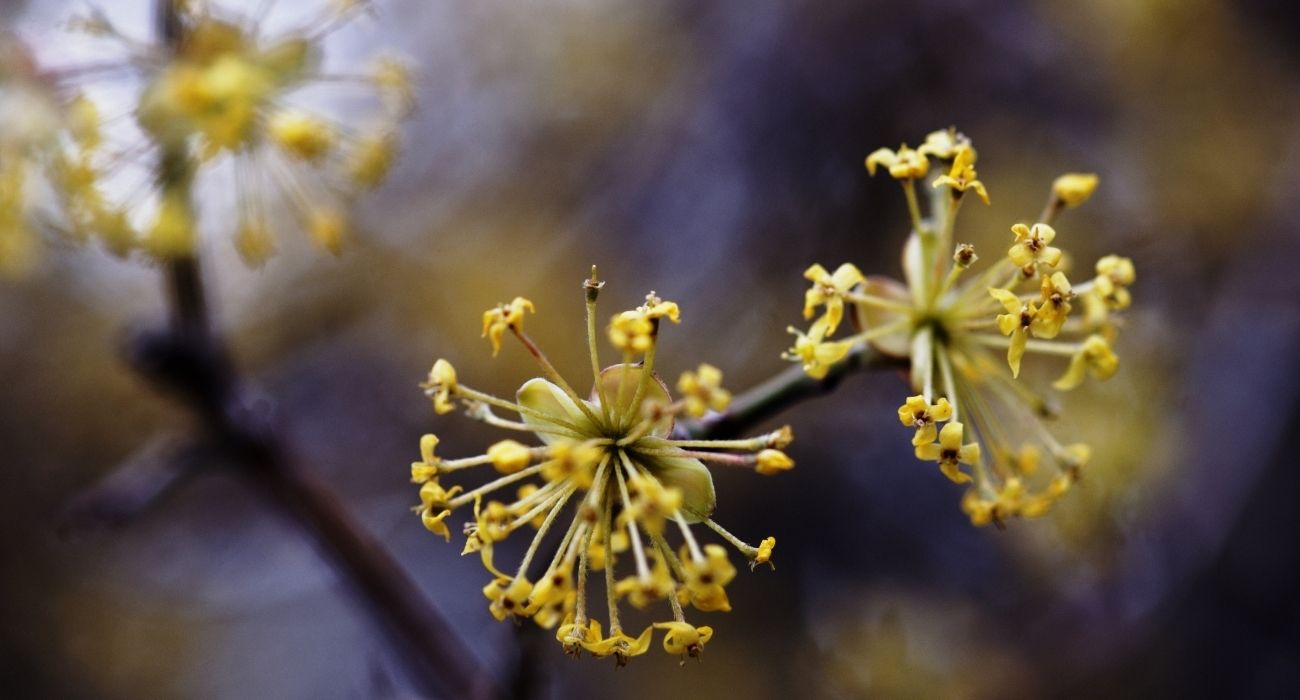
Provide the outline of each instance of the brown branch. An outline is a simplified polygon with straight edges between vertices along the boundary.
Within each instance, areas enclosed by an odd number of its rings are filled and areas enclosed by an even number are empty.
[[[678,426],[679,431],[694,439],[722,439],[735,437],[750,430],[757,424],[803,401],[830,393],[849,374],[861,370],[892,367],[905,368],[908,364],[906,359],[886,356],[864,344],[856,348],[821,379],[810,378],[799,365],[793,365],[755,387],[734,397],[729,407],[724,411],[693,421],[684,421]]]

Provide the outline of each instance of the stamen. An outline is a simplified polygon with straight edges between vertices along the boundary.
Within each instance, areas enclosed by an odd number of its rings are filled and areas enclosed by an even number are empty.
[[[482,486],[467,492],[450,501],[448,507],[453,510],[472,501],[477,497],[491,492],[497,489],[528,477],[540,472],[546,463],[542,462],[519,471],[499,478]]]
[[[643,580],[650,580],[650,574],[640,538],[635,518],[629,517],[627,523],[629,538],[633,547],[639,578]],[[616,468],[615,472],[625,512],[633,512],[623,473]],[[635,470],[631,465],[629,459],[623,450],[619,450],[619,455],[624,467],[630,476],[634,474]]]

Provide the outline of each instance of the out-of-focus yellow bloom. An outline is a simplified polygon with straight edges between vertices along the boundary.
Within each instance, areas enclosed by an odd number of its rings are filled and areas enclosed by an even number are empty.
[[[977,175],[974,165],[976,157],[976,151],[968,145],[956,149],[952,166],[948,174],[938,177],[933,184],[934,188],[945,185],[951,187],[955,197],[960,197],[969,189],[973,190],[985,204],[989,204],[989,196],[983,183],[977,179]]]
[[[1064,205],[1070,208],[1077,207],[1089,199],[1097,187],[1099,182],[1098,175],[1091,173],[1067,173],[1060,176],[1053,182],[1052,189],[1054,196]]]
[[[446,359],[438,359],[430,370],[427,380],[420,385],[431,398],[435,412],[441,415],[453,411],[455,406],[451,398],[456,395],[458,387],[456,370]]]
[[[794,461],[786,454],[780,450],[768,448],[758,452],[756,470],[761,475],[772,475],[791,470],[794,466]]]
[[[722,373],[718,368],[703,362],[696,372],[685,371],[678,380],[677,387],[685,402],[685,412],[688,416],[700,418],[710,410],[719,411],[725,410],[730,403],[731,393],[722,387]]]
[[[827,334],[833,333],[838,327],[843,317],[844,307],[844,296],[856,286],[864,282],[865,278],[855,265],[844,263],[832,274],[819,264],[812,265],[804,272],[804,277],[812,282],[813,286],[805,293],[805,305],[803,313],[805,319],[811,319],[817,306],[826,305],[825,318],[827,322]]]
[[[80,97],[67,104],[64,126],[78,153],[54,164],[65,176],[80,175],[67,166],[79,160],[78,171],[95,175],[92,185],[81,177],[65,178],[59,194],[73,229],[102,235],[115,252],[123,252],[133,245],[131,220],[147,222],[143,249],[156,258],[191,255],[199,227],[229,233],[242,258],[251,266],[262,265],[277,249],[270,211],[286,207],[314,243],[337,255],[349,231],[346,209],[359,191],[376,185],[386,176],[396,151],[396,127],[409,115],[413,102],[409,77],[396,59],[382,59],[371,73],[336,74],[323,69],[324,38],[365,9],[366,2],[328,3],[297,28],[279,33],[263,33],[264,22],[230,8],[195,2],[177,3],[177,40],[170,43],[127,36],[101,11],[71,19],[67,26],[113,44],[125,54],[121,64],[138,72],[140,90],[132,98],[134,119],[144,137],[137,143],[110,144],[98,111],[90,101]],[[345,124],[294,105],[299,94],[321,84],[357,88],[372,96],[376,113],[363,124]],[[235,216],[211,216],[203,222],[180,215],[177,200],[191,200],[205,193],[190,193],[193,175],[219,163],[230,171],[237,208]],[[123,216],[98,187],[110,173],[98,172],[101,162],[114,170],[144,167],[160,169],[148,175],[165,185]],[[65,71],[68,82],[87,82],[103,71]],[[130,154],[130,158],[99,157],[103,151]]]
[[[698,542],[694,526],[704,524],[753,563],[770,563],[775,538],[751,546],[712,520],[716,497],[708,463],[752,467],[763,474],[787,470],[794,464],[782,451],[794,437],[788,426],[753,438],[730,440],[679,439],[672,436],[677,417],[727,405],[719,370],[705,364],[678,383],[687,397],[675,403],[654,371],[659,322],[680,319],[679,307],[651,293],[640,307],[614,318],[635,319],[640,326],[625,333],[623,362],[601,370],[595,334],[596,298],[603,285],[594,275],[585,283],[593,389],[579,396],[522,328],[522,319],[534,305],[522,297],[484,313],[482,334],[491,340],[494,356],[507,329],[512,330],[544,373],[522,384],[512,401],[481,392],[460,382],[454,369],[442,359],[435,363],[423,388],[439,414],[448,412],[460,401],[469,416],[495,427],[533,435],[543,444],[534,448],[514,440],[499,440],[479,456],[445,460],[434,453],[438,438],[428,434],[421,439],[421,462],[412,463],[412,480],[421,484],[419,514],[427,529],[446,538],[448,515],[473,503],[473,521],[465,525],[465,554],[477,553],[493,578],[483,590],[495,618],[529,618],[542,627],[558,627],[557,639],[568,653],[614,656],[618,665],[648,650],[654,627],[633,638],[620,627],[618,608],[624,602],[641,609],[667,604],[671,616],[666,650],[696,655],[713,632],[687,624],[683,604],[704,612],[731,610],[725,586],[736,576],[723,545]],[[532,541],[513,573],[501,572],[496,563],[498,545],[520,529],[532,531]],[[588,574],[604,571],[609,635],[593,617]],[[492,480],[463,492],[460,484],[447,489],[439,482],[490,464]],[[570,514],[555,547],[543,547],[566,511]],[[497,415],[498,410],[514,413],[517,421]],[[680,541],[679,557],[668,538]]]
[[[503,474],[512,474],[518,472],[528,465],[531,457],[529,449],[519,442],[512,440],[501,440],[488,448],[487,454],[495,468]]]
[[[1073,389],[1082,383],[1087,373],[1099,380],[1109,379],[1118,370],[1118,358],[1111,349],[1109,344],[1103,336],[1094,334],[1088,337],[1081,345],[1078,351],[1072,358],[1065,374],[1053,383],[1053,387],[1059,390]]]
[[[908,148],[906,144],[902,144],[896,152],[887,148],[877,149],[866,158],[865,165],[870,175],[874,176],[878,166],[882,165],[886,167],[893,178],[901,180],[919,179],[925,177],[929,169],[929,161],[923,154]]]
[[[503,335],[508,328],[517,331],[521,331],[526,310],[535,314],[535,305],[529,300],[522,297],[517,297],[507,304],[501,304],[484,312],[482,316],[482,336],[489,339],[492,347],[494,358],[499,352]]]
[[[951,160],[962,148],[971,149],[970,140],[951,126],[947,129],[937,130],[928,134],[922,146],[917,149],[918,153],[924,156],[934,157],[941,160]]]

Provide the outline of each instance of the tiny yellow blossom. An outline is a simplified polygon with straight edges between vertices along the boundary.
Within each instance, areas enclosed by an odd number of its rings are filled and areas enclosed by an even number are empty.
[[[662,318],[667,318],[673,323],[680,323],[680,311],[678,305],[674,302],[662,300],[652,291],[646,297],[645,304],[639,308],[648,319],[655,320]]]
[[[817,306],[826,305],[827,335],[832,334],[838,327],[842,319],[844,310],[844,295],[856,286],[864,282],[865,278],[858,268],[850,263],[844,263],[832,274],[819,264],[812,265],[804,273],[804,277],[814,284],[805,294],[805,305],[803,313],[805,319],[811,319]]]
[[[1092,173],[1067,173],[1058,177],[1053,183],[1052,188],[1053,194],[1061,203],[1070,208],[1077,207],[1089,199],[1098,185],[1099,180],[1097,175]]]
[[[436,435],[426,434],[421,437],[420,446],[421,462],[412,463],[412,483],[424,483],[436,476],[441,459],[434,454],[439,440]]]
[[[1031,331],[1035,338],[1052,339],[1059,334],[1071,310],[1071,301],[1074,296],[1070,283],[1063,272],[1058,271],[1049,276],[1043,276],[1040,288],[1040,302],[1036,307],[1037,311],[1032,322]]]
[[[794,346],[783,355],[784,358],[801,362],[804,370],[812,379],[822,379],[827,375],[831,367],[847,356],[854,346],[851,341],[824,341],[827,332],[828,322],[824,317],[813,323],[807,335],[792,327],[786,329],[797,337]]]
[[[533,588],[532,583],[521,576],[506,582],[495,579],[485,586],[483,590],[484,596],[491,602],[489,609],[492,614],[498,621],[502,621],[521,612]]]
[[[270,137],[288,155],[309,162],[318,163],[334,148],[337,138],[329,124],[320,119],[304,113],[292,111],[283,111],[271,116],[268,126]]]
[[[887,168],[891,176],[899,180],[906,180],[923,178],[929,171],[929,162],[923,153],[908,148],[906,144],[902,144],[896,152],[887,148],[880,148],[873,152],[866,158],[865,165],[870,175],[874,176],[878,166],[883,165]]]
[[[628,352],[644,352],[650,348],[653,343],[653,335],[655,331],[655,324],[645,313],[639,310],[629,310],[616,315],[612,320],[609,327],[609,338],[615,348]]]
[[[530,450],[522,444],[513,440],[501,440],[488,448],[487,454],[495,468],[503,474],[511,474],[519,471],[528,465],[531,458]]]
[[[595,656],[602,657],[614,655],[617,661],[617,666],[624,666],[630,657],[642,655],[649,649],[653,631],[653,627],[648,627],[636,638],[624,634],[620,628],[612,628],[609,636],[594,642],[583,643],[582,647]]]
[[[963,444],[964,426],[959,422],[954,421],[947,424],[939,433],[938,442],[917,446],[915,450],[916,457],[923,461],[937,461],[943,474],[955,483],[963,483],[971,481],[971,477],[960,470],[959,464],[979,464],[981,451],[979,444],[974,442]]]
[[[764,475],[772,475],[787,471],[794,467],[794,461],[782,451],[768,448],[758,452],[755,472]]]
[[[762,540],[756,550],[752,560],[752,564],[759,564],[770,563],[772,553],[776,545],[776,541],[775,537],[767,537]]]
[[[434,534],[444,537],[446,541],[450,542],[451,537],[451,533],[445,521],[452,511],[445,509],[435,514],[430,510],[421,510],[421,519],[425,528]]]
[[[1062,258],[1063,252],[1058,248],[1050,246],[1056,235],[1056,231],[1051,226],[1041,223],[1035,223],[1032,228],[1022,224],[1015,224],[1011,229],[1016,238],[1016,242],[1008,251],[1008,257],[1020,268],[1036,263],[1042,263],[1055,268]]]
[[[1082,383],[1087,373],[1099,380],[1109,379],[1118,370],[1118,359],[1103,336],[1094,334],[1088,337],[1081,345],[1078,351],[1072,358],[1065,374],[1053,383],[1053,387],[1059,390],[1073,389]]]
[[[967,190],[972,188],[986,205],[990,202],[985,185],[977,179],[977,175],[974,165],[976,157],[976,151],[969,146],[957,147],[951,169],[948,174],[937,177],[933,184],[934,188],[944,185],[951,187],[955,197],[960,197]]]
[[[508,304],[500,304],[496,307],[485,311],[482,316],[482,337],[489,338],[493,351],[493,357],[498,355],[501,345],[502,339],[506,330],[510,329],[517,332],[521,330],[526,311],[535,313],[535,305],[529,300],[522,297],[517,297]]]
[[[902,424],[907,427],[917,427],[912,440],[914,446],[929,444],[936,440],[938,430],[936,424],[950,419],[952,415],[951,405],[946,397],[940,397],[935,404],[928,404],[922,395],[916,395],[907,398],[904,405],[900,406],[898,410],[898,416]]]
[[[421,385],[427,395],[431,397],[436,414],[445,414],[454,410],[455,406],[452,399],[458,389],[456,371],[452,365],[444,359],[438,359],[431,369],[427,381]]]
[[[1015,293],[1005,289],[990,288],[989,293],[1002,304],[1007,313],[997,316],[996,321],[1000,332],[1011,339],[1007,356],[1008,364],[1012,371],[1013,377],[1018,377],[1022,358],[1026,349],[1028,337],[1038,314],[1038,309],[1033,303],[1023,303]]]
[[[708,626],[696,627],[682,621],[654,623],[655,628],[667,630],[663,642],[663,647],[667,653],[675,655],[686,655],[692,657],[698,657],[702,652],[704,645],[712,638],[713,632],[712,628]]]
[[[731,393],[722,387],[722,373],[718,368],[703,362],[696,372],[685,371],[678,380],[677,389],[682,395],[686,403],[685,414],[697,418],[704,416],[709,410],[718,411],[725,410],[730,403]]]
[[[922,156],[931,156],[943,160],[952,159],[961,148],[971,149],[970,140],[951,126],[951,128],[933,131],[927,135],[923,144],[917,150]]]

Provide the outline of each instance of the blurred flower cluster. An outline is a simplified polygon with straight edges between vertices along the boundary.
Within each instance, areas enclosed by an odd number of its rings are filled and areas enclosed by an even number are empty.
[[[202,221],[233,237],[239,253],[249,265],[259,265],[276,250],[276,230],[295,225],[321,247],[337,253],[349,233],[347,208],[354,195],[383,181],[396,154],[397,127],[414,105],[407,69],[394,58],[379,58],[363,71],[339,72],[324,69],[324,38],[369,7],[364,0],[325,5],[301,26],[274,33],[264,32],[261,14],[244,14],[202,2],[176,3],[164,36],[152,39],[130,36],[99,8],[71,18],[67,27],[108,45],[116,58],[100,63],[44,69],[18,36],[6,38],[0,51],[0,114],[5,122],[0,139],[0,177],[4,177],[4,219],[0,224],[0,268],[17,269],[31,259],[39,234],[55,234],[81,241],[96,238],[118,256],[140,250],[157,259],[190,254],[196,246]],[[349,123],[297,102],[306,91],[338,85],[370,94],[374,114],[362,124]],[[94,83],[125,74],[136,80],[124,114],[106,114],[88,92]],[[202,191],[192,197],[196,177],[209,174],[220,181],[213,189],[234,193],[234,215]]]
[[[700,543],[691,526],[703,524],[740,552],[753,566],[770,562],[775,538],[749,545],[711,519],[716,499],[711,473],[705,464],[752,469],[767,476],[791,469],[794,462],[781,450],[793,440],[788,426],[751,439],[701,440],[675,437],[675,418],[725,408],[729,399],[718,370],[708,365],[682,375],[678,386],[685,396],[675,401],[655,372],[658,335],[662,321],[679,322],[679,306],[650,293],[643,305],[615,315],[608,325],[608,339],[624,356],[621,363],[602,369],[597,349],[596,299],[602,286],[593,270],[587,283],[587,332],[593,387],[589,395],[580,397],[523,329],[524,318],[535,306],[523,297],[486,311],[482,329],[496,354],[507,331],[515,336],[540,367],[543,375],[523,383],[512,402],[462,384],[449,361],[438,359],[424,385],[438,414],[451,412],[459,402],[471,418],[505,429],[533,435],[543,444],[532,447],[508,438],[490,446],[483,455],[446,460],[435,454],[439,439],[430,433],[421,439],[422,460],[412,464],[412,480],[420,485],[419,514],[428,530],[451,539],[447,518],[457,509],[472,505],[474,519],[465,526],[465,553],[478,552],[493,578],[483,590],[496,619],[529,618],[545,628],[558,628],[556,637],[568,653],[615,657],[619,665],[646,651],[656,628],[664,630],[663,647],[671,655],[698,656],[712,635],[712,627],[689,624],[684,608],[689,605],[701,611],[730,611],[726,587],[737,574],[723,545]],[[638,633],[628,633],[618,606],[623,598],[639,609],[666,602],[670,616]],[[534,529],[530,545],[516,568],[502,572],[493,558],[498,545],[518,529]],[[443,479],[474,467],[492,468],[499,476],[470,490],[444,484]],[[589,579],[592,571],[603,571],[608,626],[596,620]],[[573,514],[559,541],[538,561],[548,534],[564,512]],[[623,557],[631,561],[633,571],[620,578],[615,567]],[[676,550],[668,541],[674,530],[682,542]],[[516,414],[519,420],[498,416],[498,410]]]
[[[1053,183],[1046,207],[1033,224],[1017,223],[1010,228],[1014,239],[1009,249],[977,274],[968,272],[979,259],[972,244],[954,244],[955,221],[967,194],[973,193],[987,204],[990,197],[975,168],[977,154],[969,139],[952,128],[931,133],[919,148],[880,149],[867,156],[866,167],[873,176],[881,168],[902,185],[913,227],[901,255],[906,284],[882,277],[867,277],[850,262],[831,272],[815,264],[804,273],[813,286],[805,294],[804,317],[810,319],[823,309],[806,333],[792,328],[798,339],[786,356],[801,363],[809,376],[822,377],[861,343],[869,343],[883,353],[910,359],[912,394],[897,411],[902,425],[916,429],[911,440],[918,460],[934,462],[953,483],[971,484],[961,503],[974,525],[998,524],[1010,517],[1041,517],[1071,487],[1092,453],[1086,443],[1062,444],[1045,425],[1055,412],[1047,399],[1018,379],[1025,353],[1067,361],[1064,373],[1051,385],[1060,391],[1075,388],[1089,376],[1105,380],[1116,372],[1119,362],[1111,347],[1120,320],[1112,314],[1131,305],[1128,288],[1136,279],[1131,260],[1112,254],[1099,259],[1087,281],[1071,283],[1069,257],[1054,244],[1057,234],[1052,225],[1062,211],[1080,205],[1091,196],[1099,180],[1094,174],[1064,174]],[[830,340],[845,318],[847,305],[857,333],[839,340]],[[922,213],[916,183],[930,192],[928,217]],[[932,159],[947,169],[930,179]],[[1006,350],[1006,364],[994,360],[994,351]],[[1083,314],[1070,315],[1076,304],[1083,306]]]

